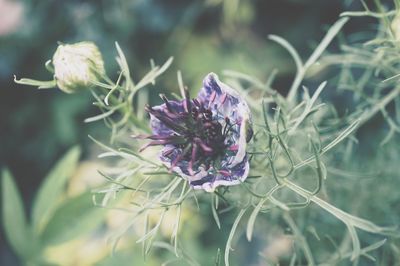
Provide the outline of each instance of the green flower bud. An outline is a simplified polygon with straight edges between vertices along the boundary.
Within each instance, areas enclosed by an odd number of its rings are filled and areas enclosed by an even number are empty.
[[[59,45],[53,57],[53,62],[56,82],[58,87],[63,91],[67,93],[72,93],[93,86],[93,81],[98,81],[101,76],[105,74],[104,64],[101,53],[96,45],[91,42],[80,42],[73,44],[65,44]]]

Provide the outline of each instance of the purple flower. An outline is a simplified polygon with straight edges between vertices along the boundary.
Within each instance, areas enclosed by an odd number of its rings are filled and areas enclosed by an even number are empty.
[[[158,106],[145,108],[150,115],[153,135],[140,137],[153,140],[141,149],[151,146],[160,145],[164,146],[159,156],[162,161],[170,170],[175,172],[187,180],[193,188],[205,190],[211,192],[220,185],[228,186],[238,184],[247,178],[249,171],[249,164],[246,152],[246,146],[252,137],[251,118],[249,107],[236,91],[220,81],[215,73],[209,73],[203,81],[203,86],[196,99],[190,99],[188,91],[184,91],[184,101],[171,101],[161,94],[164,104]]]

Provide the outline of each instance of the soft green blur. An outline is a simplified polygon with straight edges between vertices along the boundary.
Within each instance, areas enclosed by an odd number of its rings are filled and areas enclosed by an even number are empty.
[[[362,10],[362,5],[357,1],[268,0],[264,1],[226,0],[195,1],[117,0],[104,1],[0,0],[0,167],[7,167],[13,175],[4,172],[2,188],[12,194],[14,179],[22,198],[21,207],[12,205],[13,196],[3,194],[2,203],[10,199],[10,210],[3,209],[3,213],[29,213],[27,222],[34,230],[21,236],[22,240],[16,243],[6,243],[1,231],[1,265],[18,265],[18,258],[24,257],[24,247],[20,253],[15,246],[28,246],[26,252],[38,253],[36,264],[48,262],[64,265],[155,265],[174,259],[165,246],[160,247],[144,260],[141,245],[134,242],[144,229],[137,228],[126,234],[111,257],[112,246],[105,244],[109,236],[103,232],[114,231],[129,218],[116,213],[92,208],[90,191],[106,181],[95,171],[102,166],[96,158],[99,150],[87,136],[91,135],[98,139],[108,140],[108,130],[101,122],[88,124],[83,120],[98,113],[89,91],[68,95],[56,89],[40,90],[13,83],[13,75],[51,81],[52,77],[43,64],[54,55],[58,42],[65,43],[92,41],[98,45],[103,55],[107,73],[114,79],[118,78],[115,43],[117,41],[125,53],[134,80],[139,80],[150,68],[152,59],[161,64],[173,55],[174,63],[153,89],[150,103],[159,103],[158,93],[179,90],[175,72],[179,69],[193,94],[201,87],[202,78],[210,71],[220,74],[225,70],[236,70],[266,81],[274,69],[279,70],[273,87],[283,95],[287,93],[295,73],[295,66],[286,51],[266,38],[270,33],[285,37],[306,59],[323,36],[328,26],[334,23],[342,11]],[[330,169],[334,178],[327,179],[326,190],[335,192],[330,200],[346,210],[383,225],[399,225],[400,201],[398,194],[400,157],[398,147],[399,140],[396,134],[386,145],[380,146],[389,129],[382,113],[367,122],[361,129],[358,136],[360,143],[352,154],[343,149],[342,155],[348,157],[345,173],[335,168]],[[210,215],[209,205],[196,209],[190,209],[183,216],[182,242],[192,257],[204,266],[222,254],[234,217],[230,212],[220,217],[228,222],[219,231]],[[291,237],[281,224],[290,224],[290,216],[282,221],[273,211],[268,223],[259,225],[258,233],[267,232],[267,242],[258,237],[249,244],[242,235],[236,242],[237,252],[230,252],[237,261],[251,265],[269,265],[271,259],[274,264],[279,256],[284,266],[290,262]],[[316,235],[314,226],[306,224],[303,213],[293,213],[301,221],[298,225],[311,242],[310,246],[317,251],[322,246],[331,248],[332,256],[344,245],[335,233],[346,229],[340,224],[322,226]],[[65,180],[44,190],[43,179],[60,158],[74,145],[80,146],[82,151],[79,164],[72,158],[64,171]],[[377,26],[377,21],[369,18],[360,18],[351,22],[339,38],[368,39],[375,34],[367,31]],[[323,95],[324,101],[336,106],[341,111],[361,99],[370,99],[364,94],[347,96],[347,90],[338,94],[333,87]],[[386,247],[386,251],[376,252],[378,263],[399,263],[400,242],[393,240]],[[327,79],[338,80],[336,71],[317,71],[307,81],[312,87]],[[82,223],[75,227],[64,221],[77,214],[82,214]],[[43,243],[38,244],[29,240],[29,234],[44,233]],[[367,236],[362,244],[366,245],[376,242],[374,237]],[[171,228],[161,228],[163,236],[168,238]],[[339,53],[339,45],[333,44],[329,51]],[[50,222],[46,217],[50,212],[58,218]],[[361,180],[357,188],[352,180],[355,175]],[[40,245],[47,247],[39,252],[33,248]],[[69,156],[78,156],[77,149],[69,152]],[[362,265],[375,265],[367,259]],[[172,260],[171,265],[185,265]],[[9,221],[11,228],[20,226]],[[393,113],[394,107],[390,106],[388,112]],[[330,220],[321,215],[321,221]],[[386,6],[393,7],[391,0]],[[18,235],[22,232],[7,232]]]

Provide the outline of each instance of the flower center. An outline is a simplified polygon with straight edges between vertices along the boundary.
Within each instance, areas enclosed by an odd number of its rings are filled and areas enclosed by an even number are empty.
[[[209,156],[213,158],[217,156],[222,153],[225,147],[224,140],[225,142],[225,137],[222,130],[222,125],[218,121],[213,119],[212,115],[212,111],[208,108],[206,108],[200,103],[196,100],[193,100],[191,108],[190,113],[184,113],[184,123],[188,131],[182,133],[186,140],[186,145],[197,145],[201,148],[198,151],[198,155]]]
[[[184,160],[189,162],[189,172],[195,166],[203,164],[208,168],[210,164],[224,154],[227,146],[225,142],[226,137],[231,128],[229,119],[225,118],[225,126],[223,127],[219,121],[214,117],[210,108],[206,107],[196,99],[190,100],[188,97],[180,103],[169,101],[164,95],[160,95],[165,104],[164,108],[158,109],[147,106],[145,110],[156,118],[175,133],[168,135],[154,135],[147,137],[153,140],[145,147],[156,145],[172,145],[181,152],[176,157],[172,158],[171,169],[180,161]],[[174,150],[174,148],[162,154],[166,157],[170,157]]]

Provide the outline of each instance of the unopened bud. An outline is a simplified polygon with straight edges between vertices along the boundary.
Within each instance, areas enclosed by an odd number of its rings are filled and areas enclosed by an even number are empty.
[[[53,57],[53,62],[56,82],[58,87],[63,91],[67,93],[72,93],[83,89],[93,87],[93,81],[98,81],[101,76],[105,74],[104,64],[101,53],[96,45],[91,42],[80,42],[73,44],[63,44],[59,45]]]

